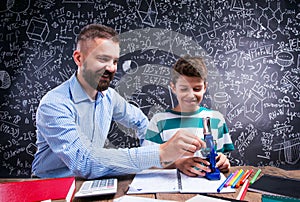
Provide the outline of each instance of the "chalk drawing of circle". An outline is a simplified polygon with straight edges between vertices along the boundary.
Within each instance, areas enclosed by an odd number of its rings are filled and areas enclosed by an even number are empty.
[[[228,94],[225,92],[218,92],[214,94],[214,99],[216,103],[224,103],[228,101],[229,99]]]
[[[126,60],[122,65],[122,68],[125,73],[130,74],[134,74],[138,69],[138,64],[134,61],[130,60]]]
[[[7,89],[11,86],[11,82],[10,75],[8,74],[9,73],[3,70],[1,70],[0,73],[0,88],[3,89]]]
[[[290,66],[293,62],[294,57],[293,56],[291,53],[287,52],[281,52],[276,55],[276,60],[277,64],[278,64],[283,67],[286,67]]]
[[[30,0],[19,1],[17,0],[8,0],[7,3],[7,7],[9,11],[16,13],[20,13],[24,12],[29,8],[30,4]]]

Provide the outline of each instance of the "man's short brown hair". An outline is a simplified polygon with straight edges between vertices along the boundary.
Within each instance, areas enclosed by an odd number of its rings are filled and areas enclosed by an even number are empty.
[[[77,44],[81,41],[92,40],[96,38],[110,39],[115,42],[118,43],[119,43],[119,39],[118,34],[113,28],[105,26],[106,25],[96,24],[90,24],[82,28],[77,38]]]

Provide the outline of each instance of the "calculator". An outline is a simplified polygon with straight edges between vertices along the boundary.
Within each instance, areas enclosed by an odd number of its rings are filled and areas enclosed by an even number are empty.
[[[84,181],[78,192],[75,195],[75,197],[84,197],[102,195],[111,194],[115,194],[117,191],[117,178],[108,178],[106,179],[100,179],[96,180]]]

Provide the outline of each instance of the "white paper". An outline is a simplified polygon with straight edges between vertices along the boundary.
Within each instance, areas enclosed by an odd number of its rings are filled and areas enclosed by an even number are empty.
[[[115,202],[176,202],[172,200],[163,200],[151,198],[140,197],[134,196],[130,196],[126,195],[124,196],[123,196],[119,198],[112,200]]]
[[[179,192],[178,185],[177,174],[177,170],[175,169],[149,169],[141,172],[137,174],[136,175],[129,187],[127,194],[146,193],[168,192]]]
[[[182,173],[180,173],[181,176],[182,190],[179,192],[184,193],[218,193],[217,190],[222,183],[226,180],[226,178],[221,172],[221,179],[219,180],[209,180],[204,177],[190,177]],[[229,186],[223,188],[220,193],[226,193],[235,192],[235,189]]]
[[[177,173],[177,169],[148,169],[136,174],[136,175],[129,187],[127,194],[152,193],[158,193],[167,192],[172,193],[176,192],[185,193],[218,193],[217,190],[220,185],[225,181],[226,177],[221,173],[221,180],[209,180],[203,177],[189,177],[181,173],[180,172],[182,188],[183,189],[179,190],[179,183]],[[220,191],[223,193],[235,192],[235,189],[229,187],[225,187]]]
[[[186,201],[187,202],[197,202],[201,201],[206,202],[230,202],[230,200],[227,200],[216,198],[211,197],[202,195],[198,195]]]

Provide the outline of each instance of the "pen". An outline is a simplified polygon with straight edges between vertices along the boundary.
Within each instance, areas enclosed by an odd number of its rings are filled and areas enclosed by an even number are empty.
[[[219,192],[223,189],[225,184],[230,180],[233,175],[233,173],[231,173],[226,179],[219,187],[217,190],[217,192]]]
[[[236,179],[232,184],[231,187],[234,188],[235,186],[240,180],[243,176],[244,172],[243,169],[241,173],[240,171]]]
[[[247,176],[249,172],[249,170],[247,170],[236,184],[235,187],[236,188],[238,188],[241,184],[242,180],[245,179],[246,175]]]
[[[248,178],[243,185],[236,199],[239,200],[243,200],[247,192],[247,190],[249,186],[249,183],[250,185]]]
[[[226,187],[230,185],[230,183],[237,174],[238,172],[238,170],[236,170],[228,181],[224,186]]]
[[[239,171],[229,183],[228,186],[230,186],[235,182],[238,177],[242,172],[244,170],[240,169]]]
[[[251,184],[253,184],[256,180],[261,171],[261,169],[259,169],[251,180],[250,183]]]
[[[242,180],[240,184],[243,185],[245,183],[246,179],[248,179],[251,174],[252,174],[253,170],[252,168],[248,173]]]

